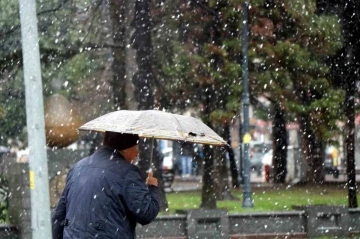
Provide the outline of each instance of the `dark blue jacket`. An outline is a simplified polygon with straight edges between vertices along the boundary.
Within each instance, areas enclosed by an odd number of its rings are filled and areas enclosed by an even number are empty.
[[[144,225],[150,223],[157,215],[159,211],[160,199],[160,193],[158,188],[154,186],[147,186],[141,177],[138,168],[127,161],[119,154],[109,147],[102,147],[92,155],[79,161],[69,172],[65,188],[61,196],[57,206],[53,214],[52,221],[53,238],[76,239],[94,238],[101,239],[119,238],[124,239],[131,239],[135,238],[135,232],[136,222]]]

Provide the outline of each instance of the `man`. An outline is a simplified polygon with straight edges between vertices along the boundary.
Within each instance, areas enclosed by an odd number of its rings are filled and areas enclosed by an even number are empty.
[[[52,218],[53,234],[53,238],[75,239],[96,238],[107,239],[114,238],[131,239],[135,238],[135,232],[136,222],[144,225],[149,223],[156,218],[160,207],[160,192],[157,187],[158,183],[156,178],[154,178],[150,172],[145,182],[141,177],[138,168],[133,164],[136,160],[138,156],[138,149],[137,145],[140,138],[136,135],[115,133],[106,131],[104,139],[103,146],[92,155],[79,161],[68,173],[66,184]]]

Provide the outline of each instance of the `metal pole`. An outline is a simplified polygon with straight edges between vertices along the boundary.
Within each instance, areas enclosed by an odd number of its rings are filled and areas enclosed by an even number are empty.
[[[242,48],[243,60],[242,65],[243,87],[243,93],[242,97],[243,109],[244,117],[243,115],[244,129],[243,141],[244,147],[244,166],[243,183],[244,181],[243,190],[243,207],[250,208],[248,207],[253,207],[251,187],[250,184],[250,172],[249,149],[249,145],[251,138],[249,131],[249,104],[250,104],[248,88],[248,27],[248,8],[249,4],[247,0],[244,0],[243,5],[243,18],[242,41]]]
[[[244,184],[243,179],[243,160],[244,162],[243,155],[243,131],[242,120],[243,118],[241,112],[239,115],[239,149],[239,181],[242,186]]]
[[[149,168],[149,172],[152,172],[153,170],[152,164],[153,160],[153,156],[154,144],[154,137],[152,137],[151,142],[151,150],[150,161]]]
[[[51,231],[50,211],[49,188],[48,170],[45,137],[44,108],[43,101],[42,85],[38,36],[36,9],[35,0],[19,0],[20,10],[21,31],[25,89],[26,105],[27,125],[29,148],[29,161],[30,173],[29,177],[31,194],[31,218],[32,238],[37,239],[47,239],[52,238]]]

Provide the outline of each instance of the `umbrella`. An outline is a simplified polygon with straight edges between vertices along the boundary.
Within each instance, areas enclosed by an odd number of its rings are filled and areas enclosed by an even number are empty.
[[[85,130],[101,132],[109,131],[121,133],[136,134],[143,138],[151,138],[190,142],[210,145],[221,146],[227,145],[226,141],[200,120],[193,117],[170,113],[157,110],[145,110],[141,111],[121,110],[106,114],[86,123],[79,128],[79,130]]]
[[[139,111],[121,110],[106,114],[88,122],[80,127],[79,130],[84,130],[102,132],[108,131],[121,133],[136,134],[140,137],[144,138],[161,139],[178,141],[182,141],[219,146],[223,146],[227,145],[226,141],[200,120],[190,116],[179,115],[157,110],[145,110]],[[151,149],[150,164],[152,166],[152,151]],[[152,142],[152,148],[153,150],[153,140]]]

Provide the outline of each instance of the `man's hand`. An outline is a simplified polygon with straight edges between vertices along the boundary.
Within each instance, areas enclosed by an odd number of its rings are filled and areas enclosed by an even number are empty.
[[[153,178],[153,173],[151,170],[148,174],[148,176],[146,180],[146,184],[149,185],[158,186],[158,181],[154,176]]]

